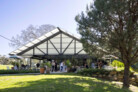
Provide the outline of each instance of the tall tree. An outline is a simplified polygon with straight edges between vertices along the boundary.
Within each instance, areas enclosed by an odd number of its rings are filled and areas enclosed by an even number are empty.
[[[82,41],[85,51],[92,55],[97,54],[100,56],[102,56],[106,54],[112,54],[119,57],[125,65],[123,83],[123,87],[128,88],[129,88],[129,67],[133,64],[137,62],[138,62],[138,1],[136,0],[94,0],[94,3],[89,6],[87,6],[86,11],[87,12],[82,12],[82,13],[76,16],[76,18],[75,18],[78,24],[78,30],[82,37]]]
[[[36,27],[32,25],[29,26],[29,27],[24,30],[23,29],[20,35],[16,35],[14,38],[13,36],[11,40],[13,41],[10,43],[10,47],[11,46],[16,48],[26,44],[27,43],[39,37],[52,30],[56,28],[55,26],[51,25],[42,25],[38,27]]]

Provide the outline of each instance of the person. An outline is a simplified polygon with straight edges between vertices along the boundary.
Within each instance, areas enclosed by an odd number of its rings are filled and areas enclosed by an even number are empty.
[[[39,62],[38,64],[37,62],[36,67],[39,68],[40,66]]]
[[[57,61],[55,61],[55,71],[57,71]]]
[[[8,71],[10,69],[8,65],[7,68]]]
[[[65,73],[66,68],[65,61],[63,63],[63,70]]]
[[[98,63],[98,69],[100,69],[100,61],[98,61],[97,65]]]
[[[29,65],[25,65],[25,69],[29,69]]]
[[[63,62],[61,62],[60,65],[60,70],[62,73],[63,69]]]
[[[98,61],[98,69],[101,69],[102,67],[102,61]]]
[[[52,73],[55,69],[55,63],[53,59],[52,62]]]
[[[95,68],[98,69],[98,62],[95,63]]]
[[[16,64],[14,67],[14,70],[18,70],[18,68]]]
[[[94,70],[95,68],[95,64],[96,63],[92,62],[91,66]]]
[[[86,66],[87,70],[89,68],[87,63]]]
[[[89,69],[88,64],[86,64],[85,62],[84,67],[88,69],[88,67]]]
[[[102,60],[101,62],[100,60],[100,70],[102,68],[103,64]]]
[[[25,69],[25,65],[23,64],[21,64],[21,69]]]

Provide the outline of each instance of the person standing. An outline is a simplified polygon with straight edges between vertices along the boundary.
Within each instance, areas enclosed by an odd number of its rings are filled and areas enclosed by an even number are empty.
[[[98,63],[98,69],[100,69],[100,61],[98,61],[97,65]]]
[[[95,63],[93,61],[91,64],[91,68],[95,69]]]
[[[87,63],[86,66],[87,70],[89,67]]]
[[[52,73],[55,69],[55,63],[53,59],[52,62]]]
[[[60,65],[60,70],[62,73],[63,69],[63,62],[61,62]]]
[[[65,61],[63,63],[63,72],[65,72],[66,68]]]
[[[57,71],[57,61],[55,61],[55,71]]]
[[[37,69],[41,66],[40,65],[38,62],[36,65]]]

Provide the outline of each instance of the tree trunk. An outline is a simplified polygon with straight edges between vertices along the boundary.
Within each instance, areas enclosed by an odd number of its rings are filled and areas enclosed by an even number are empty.
[[[125,66],[124,72],[123,83],[123,88],[129,88],[130,84],[129,86],[129,70],[130,64],[129,66],[128,62],[124,64]]]

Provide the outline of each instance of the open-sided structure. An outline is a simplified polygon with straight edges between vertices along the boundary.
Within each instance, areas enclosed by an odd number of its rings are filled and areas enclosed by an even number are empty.
[[[61,28],[57,28],[47,33],[31,42],[30,42],[24,46],[23,46],[20,48],[10,53],[10,55],[16,55],[29,58],[42,60],[43,59],[57,59],[72,58],[72,57],[76,58],[80,58],[84,59],[89,58],[88,54],[83,50],[83,46],[81,42],[80,43],[80,38],[73,35],[67,32],[60,29]]]

